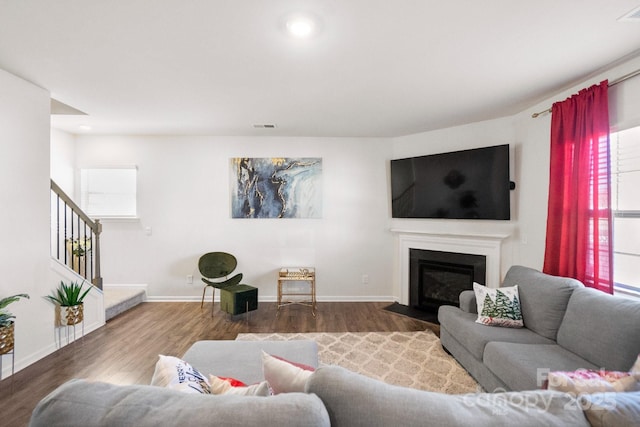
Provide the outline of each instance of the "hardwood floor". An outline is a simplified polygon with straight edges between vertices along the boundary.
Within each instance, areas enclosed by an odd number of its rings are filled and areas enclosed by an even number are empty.
[[[421,331],[434,325],[381,310],[389,303],[318,303],[317,317],[313,318],[309,308],[301,306],[283,307],[278,317],[275,303],[260,303],[257,311],[251,312],[248,320],[245,315],[232,317],[220,311],[217,303],[212,318],[210,302],[201,311],[199,303],[190,302],[186,303],[144,303],[114,318],[101,328],[24,369],[0,383],[0,426],[27,426],[31,412],[39,400],[61,384],[72,378],[84,378],[118,384],[149,384],[159,354],[181,356],[195,342],[201,340],[235,339],[238,333],[297,332],[358,332],[381,331]]]

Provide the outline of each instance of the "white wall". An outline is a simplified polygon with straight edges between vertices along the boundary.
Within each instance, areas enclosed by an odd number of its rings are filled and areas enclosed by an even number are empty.
[[[541,269],[543,265],[546,230],[548,189],[549,182],[550,132],[551,114],[546,114],[534,119],[532,113],[545,110],[557,101],[561,101],[583,89],[606,79],[614,80],[640,68],[640,58],[635,58],[593,77],[582,83],[569,88],[514,116],[408,136],[394,139],[393,158],[399,158],[493,145],[510,143],[512,151],[511,177],[518,187],[512,193],[512,219],[508,221],[424,220],[392,220],[392,227],[422,231],[459,232],[475,232],[489,234],[511,234],[503,243],[501,266],[503,274],[513,263]],[[610,114],[611,124],[621,129],[640,125],[640,76],[610,88]]]
[[[51,177],[62,190],[74,200],[75,190],[75,136],[65,132],[51,128],[51,152],[50,165]]]
[[[261,300],[275,300],[277,271],[282,266],[315,266],[317,270],[317,292],[319,300],[388,300],[392,298],[392,237],[388,230],[386,164],[391,154],[390,141],[383,139],[327,138],[231,137],[136,137],[78,136],[76,168],[127,165],[138,165],[139,221],[103,221],[102,248],[102,272],[106,284],[147,284],[149,300],[201,299],[202,285],[197,267],[198,258],[208,251],[228,251],[238,258],[238,272],[245,273],[243,282],[258,287]],[[323,219],[231,219],[229,204],[229,159],[233,157],[323,157]],[[194,284],[186,285],[186,275],[194,275]],[[369,284],[361,284],[363,274],[369,275]],[[147,227],[151,227],[151,236],[144,233]]]
[[[389,228],[458,233],[507,234],[502,246],[501,274],[515,263],[541,269],[543,263],[547,212],[550,114],[533,119],[531,113],[540,111],[590,85],[606,78],[614,79],[640,67],[640,59],[636,58],[564,91],[514,116],[390,139],[242,137],[133,137],[77,136],[77,168],[137,164],[139,168],[140,222],[105,222],[103,238],[103,270],[106,284],[149,284],[149,299],[199,299],[202,294],[196,260],[202,253],[213,250],[224,250],[236,254],[246,282],[259,287],[261,300],[273,300],[276,292],[276,270],[283,265],[312,265],[318,268],[318,295],[321,300],[385,300],[399,297],[396,244]],[[388,172],[390,159],[442,152],[509,143],[512,151],[511,179],[518,185],[512,193],[512,220],[506,221],[391,219]],[[324,218],[317,220],[232,220],[229,213],[229,157],[259,157],[286,156],[323,156]],[[640,77],[611,88],[612,123],[640,124]],[[185,284],[188,274],[195,276],[194,285]],[[370,284],[361,284],[363,274],[370,275]],[[153,231],[149,237],[144,231],[147,226]]]
[[[15,316],[15,350],[17,367],[52,341],[53,317],[48,316],[52,308],[39,296],[48,293],[49,256],[49,93],[6,72],[0,70],[0,117],[2,121],[0,133],[0,186],[4,207],[0,211],[0,234],[2,241],[0,248],[0,269],[2,273],[1,298],[20,293],[28,293],[32,298],[11,304],[8,308]],[[5,376],[10,372],[10,358],[5,357],[3,365]]]
[[[50,255],[50,99],[47,91],[0,69],[0,192],[4,205],[0,212],[0,270],[3,274],[0,289],[0,298],[26,292],[31,298],[13,303],[8,308],[15,316],[15,371],[19,370],[40,359],[55,350],[59,344],[54,323],[54,306],[42,297],[51,293],[60,280],[69,278],[60,272],[52,262]],[[104,324],[104,311],[101,293],[96,293],[85,306],[87,332]],[[2,377],[6,378],[11,372],[10,357],[4,356]]]

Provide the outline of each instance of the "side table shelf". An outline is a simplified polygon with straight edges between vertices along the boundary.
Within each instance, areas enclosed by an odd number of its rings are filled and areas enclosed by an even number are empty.
[[[278,278],[277,305],[277,314],[279,314],[281,307],[293,304],[298,304],[311,307],[313,316],[316,317],[316,295],[315,272],[315,268],[311,267],[286,267],[280,269]],[[290,282],[309,282],[309,292],[287,289]],[[294,300],[289,298],[292,297],[308,297],[301,300]]]

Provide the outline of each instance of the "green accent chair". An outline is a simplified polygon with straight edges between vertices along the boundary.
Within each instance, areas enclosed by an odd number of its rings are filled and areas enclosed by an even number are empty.
[[[206,291],[208,287],[212,287],[212,304],[211,315],[213,316],[214,309],[215,289],[220,289],[221,293],[221,309],[233,315],[257,309],[258,302],[257,293],[257,288],[240,284],[243,274],[239,273],[229,277],[233,273],[237,266],[237,259],[231,254],[224,252],[209,252],[200,257],[198,264],[199,270],[202,276],[202,280],[205,284],[201,304],[201,309],[203,308]]]

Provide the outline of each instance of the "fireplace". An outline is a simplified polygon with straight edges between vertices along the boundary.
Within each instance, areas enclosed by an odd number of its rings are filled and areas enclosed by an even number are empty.
[[[397,279],[396,284],[399,304],[409,307],[410,279],[410,250],[415,249],[463,254],[470,254],[484,256],[486,260],[486,280],[484,284],[490,288],[498,288],[501,282],[501,248],[503,240],[509,238],[509,234],[485,234],[469,232],[445,231],[427,231],[396,229],[390,229],[397,237]],[[483,283],[481,279],[476,281]]]
[[[417,249],[409,249],[409,306],[424,311],[436,313],[440,305],[459,305],[459,295],[463,290],[473,290],[473,281],[482,284],[486,284],[486,256],[482,255]]]

